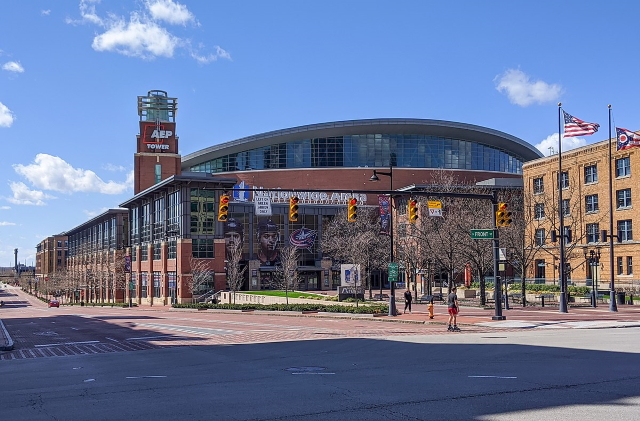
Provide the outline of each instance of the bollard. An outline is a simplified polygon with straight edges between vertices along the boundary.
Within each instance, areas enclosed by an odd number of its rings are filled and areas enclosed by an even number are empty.
[[[632,305],[634,304],[633,301],[633,294],[629,294],[629,298],[628,305]]]
[[[545,298],[544,295],[541,295],[541,306],[544,307],[545,307],[544,298]]]

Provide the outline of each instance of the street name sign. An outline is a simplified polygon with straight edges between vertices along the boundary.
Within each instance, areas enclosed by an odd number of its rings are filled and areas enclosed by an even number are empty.
[[[473,229],[471,230],[470,231],[471,239],[493,239],[494,237],[494,230],[492,229]]]
[[[388,272],[389,280],[394,282],[397,281],[398,275],[398,263],[392,262],[393,263],[389,263],[388,270]]]

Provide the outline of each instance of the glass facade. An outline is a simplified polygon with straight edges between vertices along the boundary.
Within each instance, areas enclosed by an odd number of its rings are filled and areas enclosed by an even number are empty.
[[[469,170],[496,171],[517,174],[522,174],[522,161],[512,154],[494,147],[466,140],[420,135],[365,134],[298,140],[248,150],[223,156],[191,167],[190,171],[210,173],[256,169],[313,168],[350,167],[376,167],[437,168]]]

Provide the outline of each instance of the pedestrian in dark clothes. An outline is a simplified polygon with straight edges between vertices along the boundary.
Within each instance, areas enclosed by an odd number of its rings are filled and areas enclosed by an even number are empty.
[[[407,289],[404,294],[405,303],[404,312],[408,311],[407,310],[408,308],[409,312],[410,313],[411,313],[412,295],[410,290],[408,289]]]

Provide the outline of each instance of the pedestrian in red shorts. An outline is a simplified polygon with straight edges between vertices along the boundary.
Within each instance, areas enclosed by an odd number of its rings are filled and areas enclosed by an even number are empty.
[[[457,325],[457,315],[459,311],[457,296],[456,292],[456,288],[457,287],[453,286],[449,295],[448,293],[447,301],[449,317],[448,327],[448,331],[452,331],[456,332],[460,330]]]

